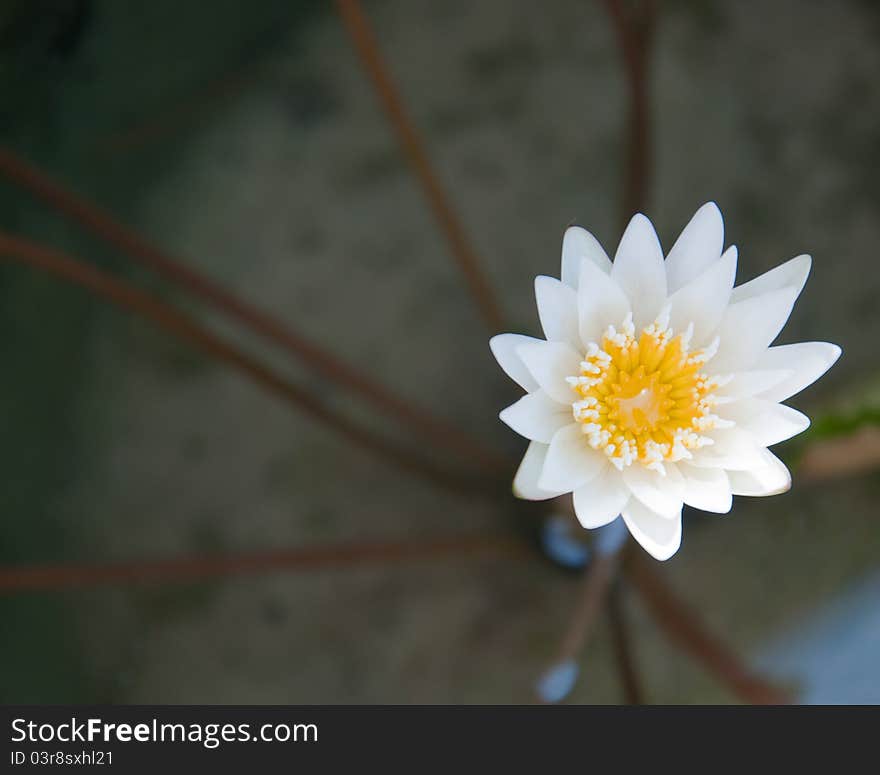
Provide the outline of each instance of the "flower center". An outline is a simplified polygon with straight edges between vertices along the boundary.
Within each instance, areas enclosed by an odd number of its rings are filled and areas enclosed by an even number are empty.
[[[721,385],[721,380],[704,375],[700,370],[717,351],[717,342],[705,349],[689,351],[692,328],[676,336],[668,326],[668,312],[664,311],[656,321],[636,335],[630,315],[619,331],[610,325],[600,344],[590,342],[579,374],[567,378],[577,398],[572,403],[573,416],[581,425],[590,446],[603,452],[619,470],[637,462],[665,474],[664,464],[692,457],[691,451],[714,442],[702,432],[726,423],[711,412],[716,402],[713,392]]]
[[[664,390],[667,386],[656,386],[656,375],[644,376],[644,368],[640,366],[634,375],[622,373],[620,383],[613,385],[612,389],[616,394],[609,397],[616,406],[612,414],[622,429],[631,431],[636,434],[652,429],[659,423],[667,418],[663,411],[669,407],[670,402],[662,396],[669,390]]]

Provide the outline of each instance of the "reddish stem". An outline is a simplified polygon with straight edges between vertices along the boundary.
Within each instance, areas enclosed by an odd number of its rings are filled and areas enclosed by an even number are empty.
[[[362,64],[370,79],[393,127],[402,150],[421,185],[425,196],[448,242],[453,255],[491,332],[496,334],[502,327],[502,316],[493,292],[459,220],[434,171],[422,140],[407,112],[390,72],[384,61],[375,35],[357,0],[337,0],[337,8]]]
[[[752,704],[788,704],[791,698],[781,689],[752,672],[722,641],[710,633],[701,622],[698,615],[683,602],[652,567],[651,561],[639,555],[633,555],[626,569],[628,577],[653,615],[657,623],[670,639],[686,652],[702,663],[742,700]]]
[[[619,581],[610,590],[608,602],[608,611],[614,652],[626,704],[636,705],[644,703],[644,696],[632,648],[630,626],[626,615],[625,606]]]
[[[622,202],[624,224],[634,213],[644,209],[650,182],[651,160],[649,82],[648,65],[656,17],[655,3],[650,0],[645,0],[636,7],[625,9],[621,0],[604,0],[617,35],[624,62],[630,99],[628,125],[629,129],[627,174]]]
[[[87,264],[82,263],[61,253],[23,239],[0,233],[0,256],[37,268],[75,284],[120,307],[135,312],[215,358],[235,368],[266,389],[285,399],[346,438],[413,474],[418,475],[438,485],[455,490],[470,489],[462,480],[416,456],[409,450],[397,446],[335,413],[304,389],[286,380],[261,363],[201,326],[182,312]]]
[[[505,458],[443,420],[397,396],[373,379],[345,364],[269,315],[237,297],[209,278],[166,254],[139,235],[116,221],[107,213],[93,204],[65,189],[41,171],[0,146],[0,173],[149,269],[186,290],[229,318],[271,341],[302,360],[322,376],[357,393],[379,410],[417,432],[432,445],[466,456],[468,460],[488,471],[498,471],[510,467]]]
[[[606,602],[609,589],[613,582],[618,570],[620,551],[607,553],[597,553],[584,571],[579,598],[556,657],[549,670],[576,659],[593,631],[595,623]],[[539,697],[539,701],[545,701]]]
[[[584,574],[580,598],[560,647],[556,663],[562,663],[575,658],[583,647],[606,600],[607,593],[617,571],[618,563],[618,552],[607,554],[599,554],[592,559]]]
[[[184,583],[208,578],[261,573],[308,571],[347,568],[365,565],[493,555],[520,556],[528,551],[527,545],[511,536],[477,535],[448,537],[414,541],[395,541],[366,543],[352,543],[230,555],[191,557],[89,565],[50,565],[0,568],[0,594],[39,590],[49,590],[131,583]]]

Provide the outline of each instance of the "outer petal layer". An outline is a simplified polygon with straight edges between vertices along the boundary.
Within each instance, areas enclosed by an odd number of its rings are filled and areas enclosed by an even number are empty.
[[[750,433],[761,446],[769,446],[782,442],[806,430],[810,424],[809,417],[791,407],[758,399],[751,398],[723,407],[724,416],[734,420],[739,428]]]
[[[731,296],[732,303],[738,302],[790,286],[796,289],[796,296],[799,295],[804,286],[811,267],[812,260],[809,255],[804,254],[796,257],[733,289]]]
[[[728,304],[736,272],[737,258],[737,248],[732,246],[700,275],[670,296],[670,323],[674,331],[683,332],[693,323],[693,345],[698,347],[709,341],[721,321]]]
[[[663,561],[669,559],[679,548],[681,541],[681,513],[673,518],[664,517],[651,511],[636,499],[631,499],[622,512],[623,518],[630,532],[642,547],[657,559]]]
[[[626,294],[632,309],[635,326],[639,329],[651,323],[658,315],[666,299],[667,285],[662,250],[654,228],[648,218],[641,214],[636,214],[631,220],[624,233],[615,256],[611,275]]]
[[[542,340],[519,334],[505,333],[494,336],[490,340],[490,349],[501,367],[508,376],[525,390],[530,392],[539,388],[537,382],[531,374],[517,351],[520,346],[524,344],[541,342]]]
[[[798,393],[818,379],[834,364],[841,354],[841,348],[834,344],[823,342],[806,342],[772,347],[760,356],[756,364],[756,368],[781,369],[788,369],[793,372],[789,377],[761,393],[761,397],[771,401],[781,402]]]
[[[628,465],[622,472],[622,479],[634,496],[652,511],[665,517],[670,518],[681,512],[684,492],[684,481],[675,464],[669,462],[665,467],[665,476],[640,464]]]
[[[548,445],[537,442],[532,442],[527,449],[513,481],[513,493],[519,498],[536,501],[545,500],[562,495],[562,491],[555,492],[544,490],[538,487],[538,479],[541,473],[547,455]]]
[[[573,395],[571,388],[565,378],[579,373],[581,357],[571,346],[561,342],[538,341],[523,344],[516,350],[536,382],[552,399],[570,407]]]
[[[795,372],[790,369],[756,369],[736,373],[730,381],[715,391],[715,395],[725,403],[735,400],[751,397],[768,391],[791,377]]]
[[[571,424],[557,431],[551,442],[538,484],[543,490],[568,492],[574,490],[597,476],[607,463],[606,458],[588,445],[579,425]]]
[[[547,340],[564,342],[574,347],[580,347],[578,327],[578,310],[577,295],[574,289],[551,277],[539,276],[535,279],[535,292],[540,322]]]
[[[713,430],[712,435],[715,444],[703,448],[695,452],[693,458],[689,461],[690,465],[701,468],[723,468],[729,470],[748,470],[761,464],[766,450],[755,438],[752,434],[738,427]]]
[[[723,219],[715,202],[709,202],[700,207],[682,232],[669,252],[666,261],[666,270],[669,292],[673,293],[700,275],[715,261],[720,257],[723,247],[724,238]]]
[[[613,466],[608,465],[592,480],[576,489],[573,495],[573,504],[577,518],[583,527],[589,529],[600,527],[611,522],[620,515],[630,498],[630,491],[623,483],[619,473]]]
[[[561,428],[573,422],[571,410],[549,398],[545,392],[540,390],[527,394],[501,412],[499,418],[517,433],[530,440],[549,444],[554,434]]]
[[[758,465],[748,470],[728,472],[733,495],[756,496],[766,496],[780,494],[789,490],[791,486],[791,475],[784,463],[769,451],[764,450],[763,461]]]
[[[573,289],[578,288],[582,260],[587,259],[605,273],[610,273],[612,266],[611,261],[597,239],[589,232],[578,226],[572,226],[567,229],[563,238],[561,270],[561,281]]]
[[[749,298],[733,304],[727,309],[719,329],[720,345],[717,354],[708,364],[710,372],[717,374],[748,369],[754,365],[763,352],[777,336],[788,319],[799,291],[796,287],[789,286],[785,288]]]
[[[579,323],[580,336],[583,343],[596,342],[600,341],[602,335],[610,324],[620,325],[631,310],[630,302],[622,289],[614,279],[584,259],[582,266],[578,291]]]
[[[689,506],[705,511],[720,513],[728,513],[732,506],[732,496],[730,482],[727,474],[723,469],[711,468],[699,468],[683,463],[678,464],[685,481],[683,501]]]

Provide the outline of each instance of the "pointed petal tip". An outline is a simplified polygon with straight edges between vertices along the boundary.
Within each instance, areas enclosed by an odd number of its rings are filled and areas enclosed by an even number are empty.
[[[811,271],[813,260],[811,254],[800,254],[791,260],[792,264],[800,269],[803,277],[802,286],[804,285]]]
[[[678,541],[665,545],[661,545],[639,541],[635,535],[634,537],[644,551],[656,560],[660,562],[665,562],[671,559],[678,551],[681,545],[681,536],[679,535]]]
[[[653,224],[651,220],[645,213],[639,211],[633,214],[630,220],[629,225],[636,223],[649,227],[653,230]]]
[[[713,220],[717,220],[723,228],[723,216],[719,206],[714,200],[708,200],[697,209],[694,214],[692,220],[700,219]]]
[[[661,561],[667,560],[677,552],[681,544],[682,536],[682,525],[680,512],[676,519],[669,519],[653,512],[644,506],[636,499],[632,499],[621,515],[629,531],[635,540],[654,558]]]
[[[576,289],[579,283],[581,263],[582,259],[589,259],[606,274],[611,271],[611,260],[597,238],[582,226],[576,225],[571,225],[564,231],[562,245],[561,280],[564,284]]]
[[[643,214],[637,213],[631,219],[622,236],[615,254],[611,272],[612,277],[624,292],[632,308],[637,329],[647,325],[656,317],[666,299],[668,285],[662,247],[657,234],[650,220]]]
[[[762,392],[758,397],[777,402],[785,401],[803,390],[815,382],[830,369],[842,354],[842,349],[837,345],[829,342],[813,341],[770,347],[761,357],[760,368],[776,369],[787,368],[794,372],[791,377]]]
[[[723,251],[724,235],[724,225],[720,210],[712,200],[702,205],[694,214],[682,230],[666,257],[666,265],[669,290],[674,292],[698,276],[720,257]]]

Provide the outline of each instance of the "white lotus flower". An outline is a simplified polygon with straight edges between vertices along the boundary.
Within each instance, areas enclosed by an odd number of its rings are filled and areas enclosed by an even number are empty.
[[[547,341],[516,334],[500,334],[489,343],[502,369],[528,393],[500,414],[503,422],[531,441],[513,483],[515,495],[540,501],[572,492],[575,512],[584,528],[599,528],[621,515],[633,537],[656,559],[666,560],[680,548],[682,504],[717,513],[729,512],[733,495],[767,496],[790,489],[790,471],[766,448],[804,431],[810,423],[806,415],[781,403],[815,381],[840,357],[840,347],[819,341],[770,347],[786,322],[807,278],[812,258],[803,254],[734,289],[737,248],[723,249],[723,221],[717,206],[710,202],[698,210],[664,259],[655,230],[643,214],[632,217],[612,262],[595,238],[581,227],[569,227],[563,238],[561,281],[540,275],[535,282],[538,313]]]

